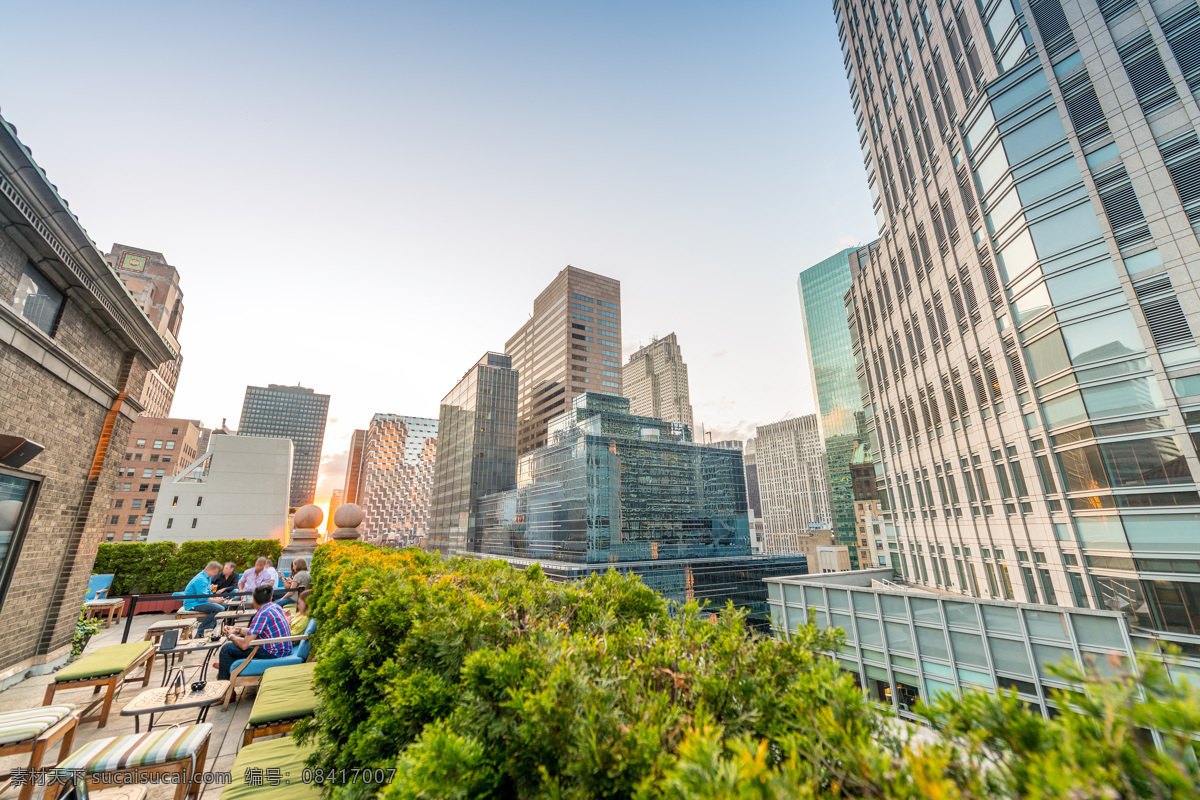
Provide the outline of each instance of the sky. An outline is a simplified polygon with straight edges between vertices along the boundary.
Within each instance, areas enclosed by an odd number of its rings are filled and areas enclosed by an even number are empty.
[[[815,411],[796,289],[797,273],[837,251],[873,239],[875,227],[830,5],[823,0],[538,2],[531,0],[303,3],[48,2],[5,4],[6,27],[26,33],[5,38],[6,69],[0,71],[0,108],[103,252],[114,242],[159,251],[180,271],[185,309],[180,337],[184,363],[171,415],[236,426],[246,385],[300,384],[331,396],[318,503],[342,485],[350,434],[380,412],[437,418],[440,400],[486,350],[500,350],[532,311],[533,298],[568,264],[621,280],[625,356],[653,337],[675,332],[688,365],[694,417],[717,439],[753,436],[754,426]]]

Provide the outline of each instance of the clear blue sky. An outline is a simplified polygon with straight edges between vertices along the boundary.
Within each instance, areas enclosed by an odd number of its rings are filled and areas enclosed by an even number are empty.
[[[236,424],[246,384],[301,383],[332,395],[321,498],[339,484],[349,433],[380,412],[437,417],[440,398],[485,350],[498,349],[527,317],[534,295],[567,263],[621,279],[626,354],[652,336],[676,331],[689,368],[695,417],[720,436],[746,437],[755,425],[814,410],[794,282],[799,271],[844,247],[872,239],[874,226],[830,5],[823,0],[732,2],[435,1],[388,3],[29,3],[8,5],[0,106],[103,251],[114,241],[161,251],[181,272],[186,307],[181,337],[185,360],[173,415]]]

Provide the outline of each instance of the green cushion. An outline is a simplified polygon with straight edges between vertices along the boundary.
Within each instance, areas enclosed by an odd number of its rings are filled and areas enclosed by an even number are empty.
[[[264,672],[248,723],[253,726],[286,720],[306,717],[314,713],[317,701],[313,680],[315,662],[278,666]]]
[[[84,679],[110,676],[127,670],[137,659],[154,646],[151,642],[141,641],[102,647],[66,666],[55,675],[55,682],[65,682]]]
[[[259,742],[243,747],[236,757],[230,770],[232,780],[221,792],[220,800],[320,800],[322,796],[321,785],[301,781],[306,766],[305,762],[315,749],[315,744],[300,745],[289,735],[280,738]],[[255,768],[255,777],[272,774],[267,770],[278,769],[281,776],[287,776],[275,787],[265,780],[262,785],[246,785],[246,773],[249,768]]]

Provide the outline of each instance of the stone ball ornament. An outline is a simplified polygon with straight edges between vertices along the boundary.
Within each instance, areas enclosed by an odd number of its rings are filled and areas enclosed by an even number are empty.
[[[306,505],[296,511],[293,517],[293,528],[315,529],[319,526],[324,518],[324,513],[320,507],[315,505]]]
[[[359,505],[352,503],[348,503],[340,506],[334,514],[334,522],[337,527],[330,535],[332,539],[342,541],[359,539],[359,533],[357,529],[364,519],[365,513]]]

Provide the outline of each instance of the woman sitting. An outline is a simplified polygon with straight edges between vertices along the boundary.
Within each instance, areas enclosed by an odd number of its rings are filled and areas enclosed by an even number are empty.
[[[312,590],[305,590],[298,595],[296,602],[296,612],[290,617],[291,635],[300,635],[304,633],[309,621],[309,600],[312,594]]]

